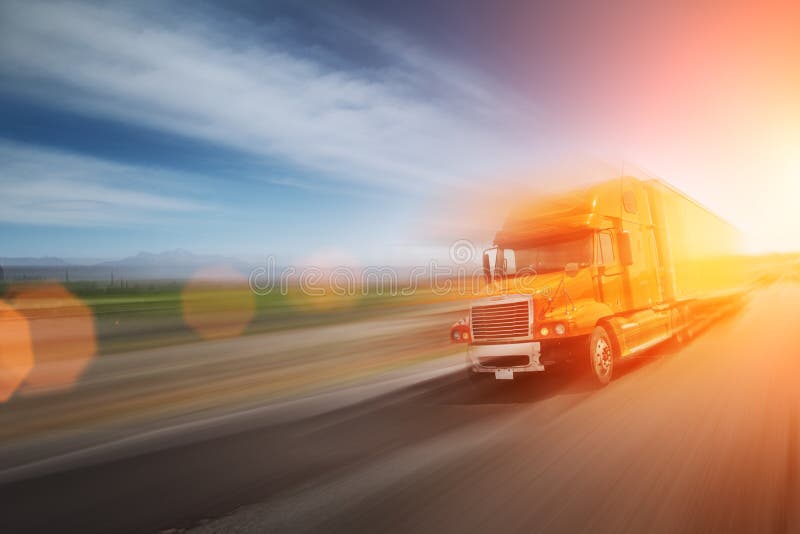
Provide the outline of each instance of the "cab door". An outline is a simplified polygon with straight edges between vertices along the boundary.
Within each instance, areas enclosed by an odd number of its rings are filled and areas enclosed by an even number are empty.
[[[595,263],[597,270],[597,277],[598,299],[606,304],[616,313],[624,310],[626,306],[623,279],[624,272],[621,264],[618,259],[619,255],[615,245],[614,234],[611,230],[603,230],[597,233],[595,243]]]

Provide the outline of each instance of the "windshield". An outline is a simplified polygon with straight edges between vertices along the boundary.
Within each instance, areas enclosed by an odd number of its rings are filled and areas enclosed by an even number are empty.
[[[508,273],[512,274],[524,272],[534,272],[538,273],[558,271],[564,270],[567,263],[576,263],[581,267],[590,265],[592,257],[592,238],[590,234],[579,238],[515,248],[506,248],[504,254],[508,261]]]

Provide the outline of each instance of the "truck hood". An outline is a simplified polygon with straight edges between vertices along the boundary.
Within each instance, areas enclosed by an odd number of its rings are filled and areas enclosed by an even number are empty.
[[[492,296],[516,294],[533,296],[538,317],[547,310],[551,311],[557,308],[565,306],[578,300],[593,297],[593,290],[591,268],[582,268],[575,277],[565,276],[564,272],[557,272],[508,278],[492,282],[486,288],[486,296]],[[552,303],[548,302],[552,299]]]

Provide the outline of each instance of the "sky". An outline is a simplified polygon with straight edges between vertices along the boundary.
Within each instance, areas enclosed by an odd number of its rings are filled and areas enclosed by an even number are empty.
[[[547,171],[562,165],[613,172],[640,167],[678,187],[744,230],[751,251],[800,250],[800,17],[798,3],[611,2],[417,2],[332,1],[315,5],[289,2],[171,3],[28,2],[0,0],[0,256],[58,256],[68,258],[113,258],[177,248],[255,259],[273,255],[283,262],[410,264],[462,237],[485,243],[495,229],[470,216],[470,208],[491,190],[537,189],[583,177]]]

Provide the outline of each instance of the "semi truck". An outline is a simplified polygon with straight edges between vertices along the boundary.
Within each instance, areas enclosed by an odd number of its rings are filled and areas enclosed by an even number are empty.
[[[512,379],[523,374],[540,372],[556,364],[568,362],[579,365],[597,386],[608,385],[619,362],[669,340],[679,344],[691,338],[705,319],[714,315],[743,294],[744,282],[738,258],[742,241],[737,229],[684,194],[660,180],[624,176],[564,193],[537,197],[514,206],[494,239],[493,246],[482,254],[482,273],[485,280],[481,294],[471,301],[468,316],[451,327],[451,340],[467,344],[466,361],[469,378]]]

